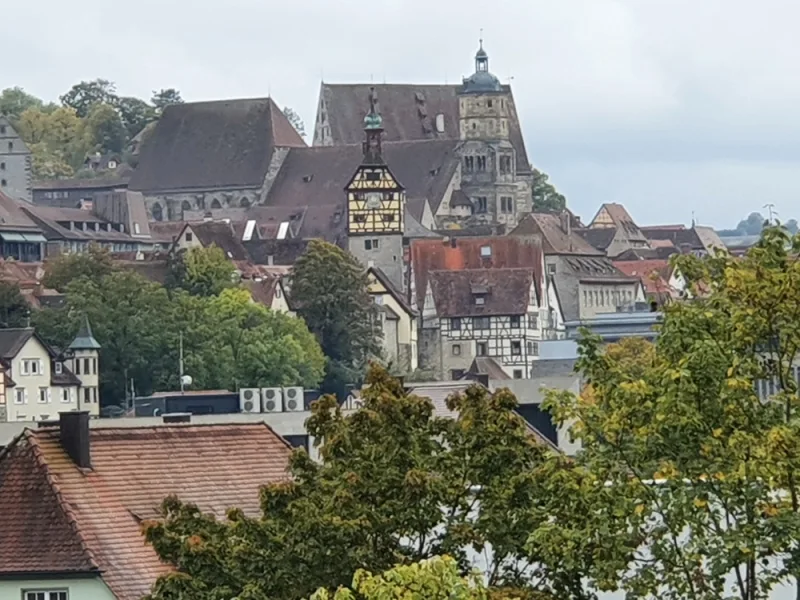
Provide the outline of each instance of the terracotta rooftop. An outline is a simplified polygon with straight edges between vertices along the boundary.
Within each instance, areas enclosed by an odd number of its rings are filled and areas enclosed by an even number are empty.
[[[224,517],[227,509],[234,506],[253,516],[260,514],[259,487],[286,478],[291,447],[264,423],[228,425],[184,425],[130,428],[90,429],[91,469],[80,469],[61,446],[58,428],[27,429],[0,454],[0,502],[4,511],[4,525],[0,529],[0,574],[86,573],[98,571],[118,600],[138,600],[148,592],[157,577],[172,568],[160,561],[152,547],[145,544],[141,531],[142,520],[157,518],[159,505],[166,496],[175,494],[183,501],[195,503],[202,512]]]
[[[594,247],[576,232],[572,229],[571,217],[566,213],[562,215],[545,213],[530,213],[523,217],[515,229],[511,231],[510,235],[527,235],[536,234],[541,236],[544,254],[555,254],[603,255],[603,253]]]
[[[652,259],[648,260],[613,261],[614,266],[627,276],[640,278],[645,289],[645,293],[649,296],[654,296],[658,298],[677,296],[677,291],[670,287],[669,282],[672,270],[667,259]]]
[[[534,273],[529,269],[478,269],[480,270],[434,271],[429,274],[429,281],[437,314],[441,318],[477,316],[523,315],[527,313],[529,304],[538,304],[538,297],[531,298]]]

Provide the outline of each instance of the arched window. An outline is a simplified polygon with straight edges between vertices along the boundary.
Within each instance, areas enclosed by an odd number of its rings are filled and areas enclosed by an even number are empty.
[[[192,206],[190,202],[186,200],[185,199],[182,203],[182,211],[186,212],[192,210]]]
[[[154,221],[163,221],[163,210],[160,204],[157,202],[153,204],[151,211]]]
[[[251,204],[250,200],[246,197],[242,197],[240,201],[240,207],[244,208],[248,208]]]
[[[211,207],[213,209],[220,209],[222,208],[221,204],[219,200],[215,198],[212,202]]]

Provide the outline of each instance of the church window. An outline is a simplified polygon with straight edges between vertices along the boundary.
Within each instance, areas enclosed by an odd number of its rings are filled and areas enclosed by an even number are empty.
[[[216,199],[213,199],[211,206],[212,209],[220,209],[222,208],[221,204],[219,200],[215,198]]]
[[[183,211],[189,211],[193,208],[192,207],[189,201],[185,200],[182,202],[182,206],[181,206]]]
[[[240,207],[244,208],[248,208],[251,204],[249,199],[245,197],[242,197],[240,201]]]
[[[476,198],[475,205],[475,213],[486,213],[488,210],[488,203],[486,197],[481,196]]]
[[[486,156],[478,156],[477,159],[477,170],[480,171],[485,171],[486,169]]]
[[[464,165],[466,172],[473,172],[474,170],[474,157],[472,156],[465,156],[464,159]]]
[[[502,196],[501,199],[501,212],[506,213],[514,213],[513,204],[513,198],[508,196]]]

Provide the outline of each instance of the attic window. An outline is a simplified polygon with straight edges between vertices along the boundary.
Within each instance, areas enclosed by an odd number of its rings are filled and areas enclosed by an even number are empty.
[[[63,371],[63,367],[62,363],[58,362],[56,362],[55,365],[55,373],[60,375]]]
[[[306,175],[302,177],[303,182],[308,183],[312,181],[313,179],[313,174],[309,174],[311,175]]]
[[[482,246],[480,249],[480,253],[482,258],[490,258],[492,255],[492,251],[491,246]]]
[[[483,295],[476,295],[475,298],[475,304],[479,306],[485,305],[485,296]]]
[[[365,174],[365,176],[366,180],[371,181],[376,181],[380,180],[380,172],[376,171],[370,171]]]
[[[141,232],[139,223],[134,223],[134,233],[136,234],[140,234]]]

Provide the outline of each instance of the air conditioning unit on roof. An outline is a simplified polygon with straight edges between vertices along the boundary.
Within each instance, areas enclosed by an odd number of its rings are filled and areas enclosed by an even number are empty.
[[[283,389],[284,409],[287,412],[301,412],[305,410],[304,399],[304,391],[302,387],[288,387]]]
[[[243,413],[261,413],[261,401],[260,390],[257,388],[243,388],[239,390],[240,411]]]
[[[261,391],[262,409],[264,413],[268,413],[283,412],[283,389],[279,387],[274,387],[272,388],[262,388]]]

